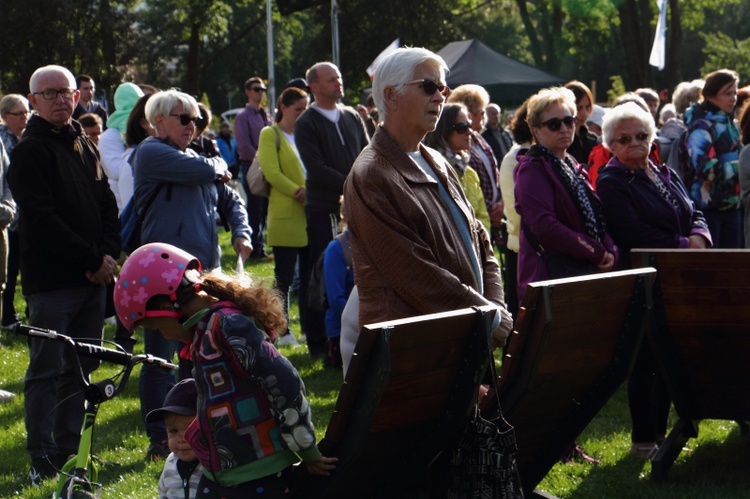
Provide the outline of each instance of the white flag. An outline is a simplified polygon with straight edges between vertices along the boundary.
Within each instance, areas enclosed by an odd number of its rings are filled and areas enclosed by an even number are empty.
[[[656,67],[660,70],[663,70],[665,66],[666,53],[666,22],[667,0],[657,0],[657,6],[659,9],[659,16],[656,28],[655,36],[650,56],[649,63],[652,66]]]
[[[375,71],[378,66],[383,59],[388,55],[399,47],[400,43],[400,39],[396,38],[398,39],[395,40],[379,54],[366,70],[368,76],[372,79]]]

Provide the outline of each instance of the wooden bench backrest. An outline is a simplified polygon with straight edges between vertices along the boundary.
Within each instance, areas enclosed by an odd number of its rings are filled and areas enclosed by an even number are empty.
[[[534,283],[528,284],[514,330],[508,345],[499,379],[501,405],[506,418],[515,428],[519,448],[518,461],[522,485],[527,493],[531,492],[560,458],[563,453],[625,380],[643,336],[643,326],[655,273],[655,269],[640,269]]]
[[[295,497],[359,497],[363,490],[380,491],[412,479],[425,469],[445,446],[447,441],[463,427],[475,400],[480,376],[488,367],[490,330],[493,313],[491,306],[483,309],[467,309],[406,319],[367,326],[363,328],[325,436],[319,446],[324,455],[339,457],[337,469],[329,479],[310,478]]]
[[[680,417],[693,420],[704,419],[722,419],[742,421],[750,419],[750,363],[747,356],[750,351],[750,250],[700,250],[636,249],[631,252],[633,265],[655,267],[658,271],[654,294],[654,324],[652,335],[656,355],[673,396],[676,410]]]

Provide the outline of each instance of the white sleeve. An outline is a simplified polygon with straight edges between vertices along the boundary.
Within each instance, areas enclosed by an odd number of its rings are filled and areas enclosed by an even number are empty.
[[[122,206],[117,205],[120,212],[129,201],[133,194],[134,187],[133,170],[129,160],[134,151],[134,147],[130,147],[121,155],[121,164],[119,170],[119,179],[118,184],[119,196]]]
[[[110,187],[114,194],[118,208],[118,212],[122,210],[124,204],[121,199],[118,185],[120,174],[120,168],[123,155],[125,151],[125,145],[119,131],[115,128],[108,128],[100,137],[99,148],[102,166],[108,178]]]

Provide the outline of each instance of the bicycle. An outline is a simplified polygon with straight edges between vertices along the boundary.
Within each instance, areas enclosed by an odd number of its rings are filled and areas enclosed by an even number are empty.
[[[60,334],[54,331],[21,324],[12,327],[15,333],[51,341],[58,341],[65,344],[64,353],[68,358],[75,372],[80,373],[80,382],[84,392],[85,404],[84,417],[78,449],[76,454],[70,457],[59,471],[58,483],[53,497],[61,499],[88,499],[100,497],[94,493],[104,486],[98,482],[98,471],[92,451],[93,429],[100,404],[115,397],[124,389],[135,366],[144,362],[175,371],[177,366],[164,359],[146,354],[134,355],[124,352],[88,343],[79,342],[68,336]],[[124,366],[124,369],[112,377],[95,382],[90,382],[81,369],[79,355],[88,356],[102,361]]]

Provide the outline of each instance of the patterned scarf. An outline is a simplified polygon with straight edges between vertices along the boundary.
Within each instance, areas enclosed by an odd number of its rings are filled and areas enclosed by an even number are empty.
[[[675,209],[679,214],[680,207],[676,198],[669,190],[661,179],[657,175],[656,170],[649,164],[646,170],[647,177],[651,180],[659,194],[669,202]]]
[[[602,243],[605,241],[606,227],[603,208],[600,201],[586,184],[582,176],[578,173],[578,169],[570,156],[566,154],[564,160],[545,147],[539,144],[534,144],[529,151],[530,155],[544,157],[553,164],[553,169],[569,192],[571,199],[575,202],[584,221],[587,235]]]

